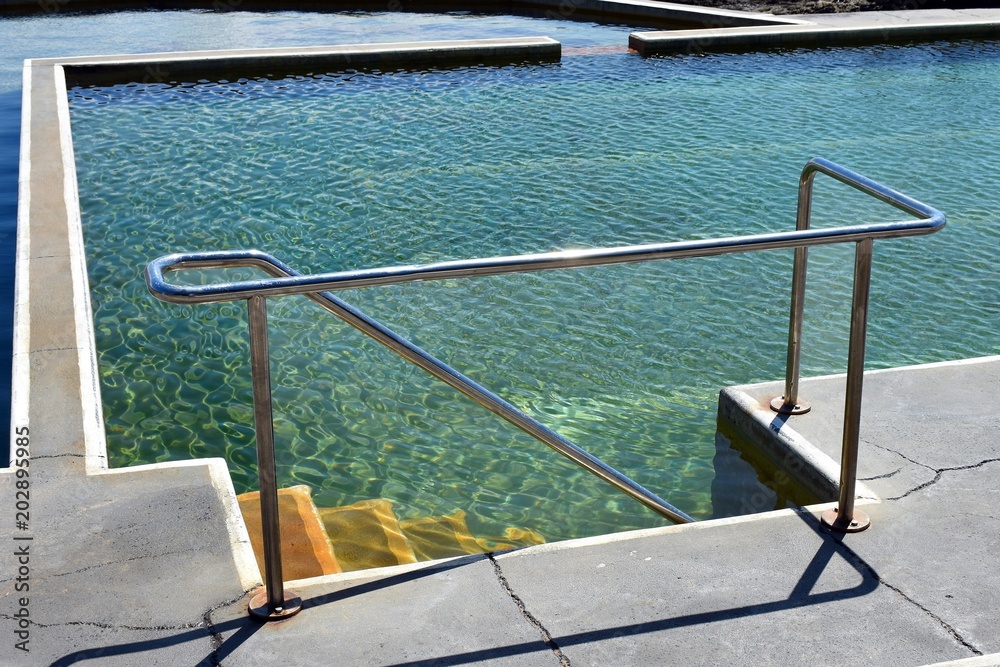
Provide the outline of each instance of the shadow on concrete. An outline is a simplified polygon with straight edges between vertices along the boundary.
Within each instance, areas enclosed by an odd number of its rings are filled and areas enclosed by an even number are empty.
[[[817,518],[803,510],[797,514],[813,531],[823,537],[823,543],[808,565],[787,599],[699,613],[552,637],[555,647],[562,648],[645,634],[790,610],[863,596],[875,591],[879,585],[879,578],[874,569],[843,543],[844,535],[831,533],[821,526]],[[434,659],[392,664],[385,667],[414,667],[421,665],[449,666],[471,664],[483,661],[539,651],[538,643],[524,643],[515,645],[440,657]],[[812,591],[823,572],[835,556],[839,556],[863,577],[861,583],[853,588],[813,594]]]
[[[832,533],[822,527],[816,517],[802,509],[796,515],[813,531],[823,538],[822,544],[802,573],[788,598],[784,599],[586,631],[552,638],[553,647],[563,648],[687,627],[767,614],[844,600],[866,595],[878,589],[879,579],[875,569],[862,559],[843,542],[845,536]],[[221,643],[198,663],[199,667],[220,664],[265,625],[247,616],[204,627],[194,628],[178,634],[149,640],[82,650],[68,655],[51,664],[58,667],[100,658],[153,651],[191,641],[213,638]],[[348,587],[340,590],[303,599],[303,612],[364,594],[427,577],[444,570],[458,568],[481,560],[487,556],[471,556],[442,564]],[[462,665],[551,650],[543,643],[534,641],[403,663],[396,663],[386,667],[412,667],[431,664],[439,666]],[[852,588],[816,593],[811,592],[834,557],[839,557],[861,575],[862,581]],[[229,631],[236,631],[223,641],[222,636]],[[294,618],[283,623],[295,623]]]
[[[82,662],[123,655],[155,651],[187,642],[205,639],[212,636],[212,629],[199,627],[174,635],[153,639],[110,646],[104,646],[89,648],[66,655],[52,662],[50,667],[61,667]],[[213,628],[217,632],[236,627],[242,621],[229,621]]]
[[[86,661],[117,656],[150,652],[193,641],[213,638],[221,643],[208,655],[197,663],[198,667],[218,665],[267,624],[246,616],[215,624],[208,624],[211,611],[206,616],[205,626],[193,628],[178,634],[122,644],[89,648],[69,654],[53,662],[50,667],[62,667]],[[303,613],[308,613],[309,609],[344,600],[356,596],[427,577],[442,571],[459,568],[486,559],[487,555],[477,555],[466,558],[460,558],[433,566],[364,583],[333,592],[303,599]],[[231,636],[222,641],[223,634],[235,630]],[[294,617],[280,623],[294,623]]]

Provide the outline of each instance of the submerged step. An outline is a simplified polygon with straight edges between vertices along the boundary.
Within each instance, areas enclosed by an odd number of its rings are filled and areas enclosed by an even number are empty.
[[[414,550],[420,560],[431,560],[486,552],[480,545],[470,531],[465,520],[466,513],[460,509],[450,515],[433,517],[422,517],[403,520],[400,524]]]
[[[544,537],[531,529],[507,527],[501,537],[478,537],[467,526],[466,512],[458,510],[449,515],[398,519],[391,500],[382,498],[364,500],[345,506],[333,508],[319,508],[314,504],[309,486],[301,485],[278,490],[278,497],[283,577],[285,581],[353,571],[505,550],[545,543]],[[258,492],[249,492],[238,497],[258,565],[263,573],[263,545]]]
[[[337,508],[320,508],[318,512],[326,528],[343,571],[357,570],[511,549],[545,542],[544,538],[534,531],[518,528],[507,528],[499,539],[477,537],[468,528],[465,511],[459,510],[447,516],[420,517],[398,520],[389,499],[372,499]]]
[[[339,561],[344,571],[348,571],[418,562],[414,552],[401,530],[400,525],[392,508],[392,502],[386,499],[372,499],[337,508],[322,508],[318,511],[329,538],[335,545]]]
[[[287,581],[343,572],[311,496],[311,489],[304,485],[278,489],[278,504],[281,533],[281,553],[283,578]],[[259,569],[264,573],[262,531],[259,492],[250,492],[237,496]]]
[[[465,511],[458,510],[450,515],[435,517],[425,517],[403,520],[400,525],[419,560],[430,560],[479,553],[507,550],[525,546],[544,543],[545,539],[537,532],[527,529],[509,527],[505,529],[503,538],[490,538],[476,537],[467,526]]]

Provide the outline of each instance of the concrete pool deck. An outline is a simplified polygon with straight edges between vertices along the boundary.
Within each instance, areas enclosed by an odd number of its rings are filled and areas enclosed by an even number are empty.
[[[75,65],[99,66],[102,58],[34,61],[26,69],[19,220],[12,453],[18,466],[0,472],[0,501],[9,507],[8,546],[0,551],[0,635],[5,641],[2,664],[274,664],[400,665],[521,664],[927,664],[1000,652],[996,524],[999,416],[988,409],[1000,386],[1000,358],[869,374],[862,432],[861,478],[883,501],[864,505],[875,524],[866,532],[839,539],[817,528],[814,514],[825,506],[540,546],[509,553],[326,577],[293,585],[307,603],[304,612],[287,621],[262,626],[246,617],[246,602],[261,581],[224,461],[216,459],[108,470],[63,73]],[[804,380],[802,394],[814,403],[814,412],[782,424],[783,435],[798,434],[827,456],[839,449],[842,378]],[[774,386],[745,387],[740,405],[751,407]],[[140,71],[160,76],[169,58],[143,57]],[[552,56],[551,39],[519,44]],[[775,416],[748,409],[770,428]],[[31,443],[22,457],[18,436]],[[1000,665],[1000,657],[974,663]]]
[[[13,645],[23,616],[31,652],[22,656],[8,650],[8,664],[193,665],[264,665],[279,662],[307,665],[668,665],[857,665],[921,665],[973,658],[967,665],[1000,665],[1000,607],[999,531],[1000,415],[984,409],[1000,391],[1000,357],[867,373],[859,475],[883,500],[862,504],[874,521],[869,530],[842,538],[820,528],[816,516],[826,505],[543,545],[512,552],[323,577],[289,584],[304,599],[304,611],[289,620],[264,625],[246,616],[247,599],[260,580],[232,505],[233,492],[221,459],[89,475],[80,457],[40,456],[31,458],[31,529],[5,549],[1,635]],[[788,419],[781,428],[783,437],[801,437],[830,455],[838,453],[844,376],[803,380],[802,391],[815,405],[810,414]],[[27,548],[30,590],[22,607],[15,589],[19,547]],[[779,382],[725,390],[758,403],[781,389]],[[14,506],[14,475],[0,475],[0,498]],[[754,416],[772,424],[775,415],[761,408]]]

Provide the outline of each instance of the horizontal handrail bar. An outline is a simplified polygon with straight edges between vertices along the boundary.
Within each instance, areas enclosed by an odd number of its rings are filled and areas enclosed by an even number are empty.
[[[563,251],[339,272],[220,283],[212,285],[177,285],[167,282],[164,277],[165,272],[196,268],[219,268],[218,259],[224,260],[230,256],[225,252],[178,253],[164,256],[150,262],[146,270],[146,279],[151,292],[159,299],[174,303],[205,303],[246,299],[256,295],[268,297],[423,281],[485,276],[696,257],[852,242],[868,239],[897,238],[935,233],[945,225],[943,213],[905,197],[921,208],[896,206],[904,211],[927,216],[919,220],[868,224],[817,230],[800,230],[776,233],[607,248]]]
[[[690,516],[506,401],[356,308],[327,292],[305,294],[321,307],[499,416],[662,516],[676,523],[686,523],[695,521]],[[299,276],[298,272],[274,257],[258,251],[234,251],[227,253],[213,253],[216,266],[249,267],[258,268],[273,276]],[[219,254],[228,254],[233,260],[227,263]]]

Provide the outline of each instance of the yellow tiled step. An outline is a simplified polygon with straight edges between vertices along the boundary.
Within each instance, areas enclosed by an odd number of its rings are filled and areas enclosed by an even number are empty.
[[[448,516],[415,518],[398,521],[392,507],[392,502],[386,499],[373,499],[338,508],[319,508],[319,512],[343,570],[349,571],[501,550],[544,543],[544,538],[533,531],[508,527],[501,539],[478,538],[471,533],[465,521],[466,513],[460,510]]]
[[[473,535],[466,523],[466,512],[459,510],[448,516],[410,518],[398,521],[389,499],[372,499],[337,508],[317,508],[312,499],[310,487],[302,485],[278,490],[283,578],[287,581],[329,574],[510,549],[545,542],[544,538],[534,531],[508,527],[501,538],[484,538]],[[263,551],[258,491],[237,496],[258,564],[263,574]]]
[[[339,561],[345,572],[349,571],[417,562],[417,558],[401,530],[390,501],[385,499],[372,499],[337,508],[322,508],[318,510],[331,542],[335,544]]]
[[[311,497],[310,486],[301,485],[278,490],[278,503],[281,534],[281,554],[283,579],[287,581],[336,573],[343,571]],[[237,497],[249,534],[258,565],[263,575],[263,544],[260,511],[259,492],[249,492]]]

